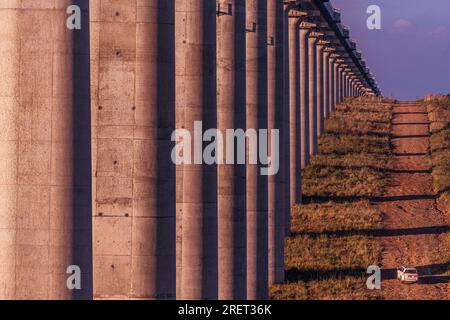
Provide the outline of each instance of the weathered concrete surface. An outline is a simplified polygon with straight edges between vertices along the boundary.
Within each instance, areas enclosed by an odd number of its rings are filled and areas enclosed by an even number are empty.
[[[289,118],[290,124],[290,193],[290,205],[293,206],[301,201],[301,151],[300,110],[300,58],[299,35],[299,19],[293,17],[288,19],[289,27],[289,92],[290,114]],[[287,219],[286,223],[290,225],[290,220],[291,219]],[[290,231],[290,226],[288,231]]]
[[[284,239],[285,233],[284,222],[285,218],[284,205],[285,198],[284,194],[285,172],[285,151],[290,147],[283,138],[285,136],[284,132],[287,128],[283,126],[283,120],[285,104],[284,101],[284,29],[284,15],[283,2],[276,0],[267,0],[267,28],[268,38],[274,40],[269,42],[268,53],[268,130],[279,130],[279,136],[281,140],[279,142],[278,150],[271,150],[272,143],[269,143],[269,153],[271,156],[278,152],[280,167],[277,174],[269,176],[268,187],[268,226],[269,282],[271,284],[284,282]]]
[[[175,20],[177,27],[175,51],[181,51],[182,59],[177,56],[176,63],[176,101],[177,106],[184,106],[184,126],[194,138],[194,122],[202,121],[203,131],[217,127],[216,84],[216,3],[206,0],[184,0],[176,2]],[[181,275],[179,295],[179,299],[218,299],[218,279],[217,252],[218,248],[217,225],[217,165],[193,164],[184,164],[182,170],[183,177],[182,196],[182,214]]]
[[[324,48],[325,50],[324,44],[318,44],[316,52],[317,56],[316,68],[317,90],[316,88],[317,96],[317,135],[318,137],[322,135],[324,131],[324,118],[325,120],[324,113],[325,98],[324,75]]]
[[[331,116],[331,114],[335,109],[335,104],[336,100],[335,95],[336,86],[335,79],[336,81],[335,72],[335,64],[336,58],[334,54],[330,54],[329,67],[329,84],[330,88],[329,93],[329,108],[328,112]]]
[[[0,209],[0,299],[62,299],[89,298],[91,294],[90,259],[90,198],[89,115],[89,91],[79,81],[89,82],[86,59],[89,53],[89,43],[82,43],[86,39],[81,31],[73,32],[66,27],[66,9],[73,1],[32,1],[3,1],[0,5],[0,73],[3,79],[0,83],[0,156],[1,160],[0,191],[2,202]],[[79,265],[82,272],[82,290],[76,292],[68,290],[66,269],[71,265]]]
[[[247,298],[251,300],[268,298],[268,198],[268,178],[260,174],[260,165],[250,164],[247,158]],[[246,80],[247,112],[247,129],[267,129],[267,5],[266,1],[256,0],[246,0],[247,28],[256,22],[256,30],[247,33],[247,76]]]
[[[283,203],[284,207],[284,221],[285,235],[289,235],[291,230],[291,191],[293,186],[291,182],[291,172],[290,168],[292,147],[291,136],[291,78],[292,72],[290,68],[291,64],[291,50],[293,43],[292,44],[291,32],[294,32],[293,35],[299,36],[295,29],[292,31],[291,25],[289,21],[290,6],[288,4],[284,4],[284,21],[283,25],[284,31],[284,49],[283,53],[284,55],[284,76],[283,80],[284,90],[284,100],[283,121],[282,126],[285,127],[283,140],[286,144],[283,167],[284,165],[284,199]],[[298,60],[298,53],[296,57]]]
[[[234,164],[218,164],[218,298],[226,300],[242,300],[246,298],[246,187],[246,178],[245,165],[237,165],[237,155],[235,155]],[[233,0],[229,2],[221,1],[221,10],[228,9],[227,4],[232,3],[232,15],[222,14],[217,18],[217,100],[218,128],[225,138],[227,129],[240,129],[245,128],[245,85],[245,65],[246,39],[245,0]]]
[[[301,137],[300,147],[301,149],[301,167],[304,168],[309,164],[310,156],[310,127],[309,88],[309,50],[308,35],[310,31],[309,28],[300,27],[299,33],[300,59],[299,57],[300,65],[300,117],[301,125],[300,123]]]
[[[147,299],[175,299],[175,166],[170,160],[172,146],[171,135],[175,126],[174,31],[174,1],[163,1],[153,0],[144,2],[102,1],[91,1],[92,57],[92,93],[94,176],[94,187],[95,196],[93,225],[94,233],[94,297],[99,299],[122,298]]]
[[[323,114],[324,120],[329,118],[330,112],[330,105],[331,101],[330,96],[330,59],[331,51],[326,46],[324,51],[323,58],[323,90]]]
[[[317,92],[317,45],[318,38],[314,35],[310,35],[308,39],[308,49],[309,85],[309,140],[310,138],[309,146],[309,150],[310,156],[315,155],[318,150],[318,132],[317,121],[318,115]]]

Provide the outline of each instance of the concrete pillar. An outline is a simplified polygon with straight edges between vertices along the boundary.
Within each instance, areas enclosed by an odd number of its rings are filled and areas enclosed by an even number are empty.
[[[66,27],[67,7],[77,2],[68,1],[42,2],[8,1],[0,5],[0,73],[2,77],[0,84],[0,156],[1,160],[0,193],[2,203],[0,210],[0,299],[90,299],[92,295],[91,258],[91,202],[89,52],[89,39],[88,12],[85,4],[80,3],[84,29],[73,31]],[[82,274],[81,291],[67,289],[67,268],[72,265],[80,266]]]
[[[340,104],[342,101],[342,64],[340,64],[337,70],[337,104]]]
[[[310,29],[300,25],[299,34],[299,50],[300,56],[299,60],[300,64],[300,89],[299,87],[300,95],[300,125],[301,133],[300,137],[301,159],[301,168],[305,167],[309,164],[310,158],[310,131],[309,124],[310,126],[309,92],[309,47],[308,36]]]
[[[323,43],[319,43],[317,46],[317,70],[316,68],[317,88],[316,90],[317,94],[317,133],[318,137],[322,135],[324,131],[324,121],[325,117],[324,112],[325,98],[324,91],[325,93],[324,78],[324,50],[325,48]]]
[[[290,205],[292,206],[301,202],[301,164],[301,127],[300,123],[301,119],[300,114],[300,64],[299,27],[299,18],[289,18],[289,78],[290,124]]]
[[[342,72],[341,78],[342,80],[342,89],[341,87],[342,93],[341,93],[342,95],[342,99],[343,101],[346,96],[346,91],[347,85],[346,81],[347,77],[347,73],[345,69]]]
[[[184,104],[184,126],[190,134],[191,140],[195,140],[194,129],[195,122],[201,121],[203,131],[217,127],[216,89],[216,3],[206,0],[182,0],[175,3],[175,19],[177,27],[175,52],[179,47],[183,57],[176,56],[176,83],[177,91],[176,98],[179,105]],[[193,159],[191,164],[183,164],[182,242],[181,255],[181,287],[179,291],[181,299],[218,299],[218,280],[217,261],[218,257],[217,210],[217,166],[206,164],[202,161],[202,155],[192,151]]]
[[[246,298],[246,191],[245,165],[237,163],[237,154],[235,154],[234,164],[218,164],[218,298],[226,300],[242,300]],[[218,129],[225,138],[227,129],[240,129],[245,128],[245,45],[246,38],[245,0],[233,0],[227,3],[223,2],[221,8],[229,8],[225,5],[229,3],[233,6],[231,15],[224,13],[219,14],[217,21],[217,98]]]
[[[175,68],[176,92],[180,92],[184,94],[178,94],[175,100],[175,124],[177,129],[185,128],[185,101],[186,97],[185,90],[184,79],[186,71],[187,62],[186,49],[187,45],[183,38],[184,37],[175,37],[175,43],[176,48],[175,53]],[[184,165],[177,165],[176,168],[176,298],[181,300],[182,294],[182,258],[183,214],[183,173]],[[186,26],[185,23],[179,23],[178,21],[184,22],[185,14],[176,7],[176,12],[175,35],[184,35]]]
[[[318,115],[317,92],[317,48],[316,46],[318,39],[315,35],[309,35],[308,41],[309,81],[309,136],[310,140],[309,147],[309,152],[311,156],[317,154],[318,144],[318,130],[317,123]]]
[[[331,52],[329,48],[325,48],[323,56],[323,90],[323,113],[324,119],[328,119],[330,114],[330,102],[331,104],[330,95],[330,62],[330,58]]]
[[[335,87],[336,89],[335,83],[336,85],[335,79],[336,81],[335,74],[335,70],[336,72],[335,65],[336,57],[332,54],[330,55],[329,66],[329,95],[329,116],[334,111],[335,105]]]
[[[118,2],[110,3],[107,10],[101,6],[101,1],[91,1],[91,24],[94,53],[91,64],[93,69],[93,122],[94,186],[95,198],[93,223],[94,235],[94,298],[174,299],[176,286],[175,280],[176,266],[175,238],[176,208],[175,164],[171,161],[172,143],[171,136],[175,128],[175,34],[174,1],[151,0],[139,5],[132,3],[125,7]]]
[[[279,134],[281,139],[285,136],[284,132],[287,128],[283,127],[284,91],[284,19],[284,13],[283,2],[276,0],[267,0],[267,33],[269,41],[268,48],[268,124],[269,133],[272,130],[279,130]],[[269,143],[269,153],[274,160],[276,155],[281,165],[277,174],[268,176],[268,220],[269,238],[268,242],[269,258],[269,284],[284,283],[284,241],[285,231],[284,222],[285,218],[284,203],[284,188],[285,152],[289,147],[283,139],[279,144],[279,150],[272,150]]]
[[[251,300],[268,298],[268,182],[267,176],[260,175],[261,166],[247,161],[247,298]],[[256,130],[267,129],[267,7],[267,1],[257,0],[246,0],[247,24],[248,31],[247,36],[247,77],[246,81],[247,93],[247,130],[252,129]],[[256,25],[255,31],[248,28],[255,23]]]
[[[283,122],[282,126],[286,129],[283,132],[284,135],[283,140],[287,147],[284,150],[284,171],[284,186],[283,190],[284,198],[283,204],[284,208],[284,222],[285,234],[289,236],[291,229],[291,173],[290,168],[292,143],[291,142],[291,121],[290,117],[291,93],[291,76],[295,70],[290,69],[292,50],[297,50],[294,48],[298,48],[298,34],[297,29],[292,30],[290,23],[290,14],[291,6],[288,4],[284,4],[284,21],[283,26],[284,30],[284,34],[283,38],[284,42],[284,48],[283,52],[284,58],[284,77],[283,81],[284,93],[284,99]],[[291,37],[292,31],[294,36],[297,36],[297,42],[291,42]],[[298,59],[298,53],[295,58]],[[298,77],[298,72],[296,74]]]
[[[349,97],[350,97],[350,70],[347,75],[347,79],[346,84],[347,82],[346,89],[346,96]]]
[[[334,82],[334,97],[333,110],[331,111],[334,111],[339,102],[339,64],[338,60],[335,60],[333,68]]]

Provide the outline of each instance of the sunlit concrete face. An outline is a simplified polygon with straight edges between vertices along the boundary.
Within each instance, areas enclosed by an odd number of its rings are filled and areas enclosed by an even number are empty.
[[[92,93],[94,176],[95,203],[93,208],[94,250],[94,295],[96,299],[126,298],[141,299],[174,299],[175,293],[175,166],[170,159],[172,146],[171,135],[175,126],[175,94],[174,1],[150,1],[134,3],[108,2],[108,7],[101,1],[91,1],[92,68]]]
[[[318,38],[315,34],[311,34],[308,38],[308,65],[309,71],[308,75],[309,99],[309,152],[310,156],[315,155],[318,150],[318,133],[317,120],[318,116],[317,103],[318,99],[317,94],[317,46]]]
[[[296,17],[290,17],[288,20],[288,32],[289,64],[288,68],[289,76],[289,125],[290,131],[289,135],[290,139],[290,164],[290,206],[294,205],[300,202],[301,198],[301,170],[296,169],[301,167],[301,164],[300,113],[300,54],[299,31],[299,26],[300,20]],[[289,11],[285,13],[288,17],[290,13]]]
[[[86,289],[77,295],[88,299],[91,279],[89,274],[90,222],[90,181],[83,181],[82,177],[90,177],[89,165],[84,169],[88,172],[80,172],[76,162],[89,163],[89,154],[76,149],[82,141],[89,149],[89,142],[80,140],[80,131],[90,129],[82,125],[85,108],[89,105],[89,93],[75,86],[75,78],[89,82],[81,72],[82,67],[76,63],[90,52],[75,44],[73,32],[66,27],[66,9],[73,1],[23,2],[19,4],[11,0],[7,5],[0,6],[0,73],[3,79],[0,84],[0,156],[1,160],[0,191],[2,202],[0,209],[0,299],[70,299],[78,297],[67,286],[67,267],[78,264],[83,272],[82,280]],[[75,103],[80,108],[78,118],[74,118]],[[80,69],[74,71],[74,65]]]
[[[300,84],[299,88],[300,92],[300,116],[301,122],[300,126],[301,130],[301,141],[300,145],[301,151],[301,167],[304,168],[309,164],[310,156],[310,129],[309,86],[309,50],[308,35],[311,29],[303,27],[300,27],[299,34],[300,58],[299,56],[300,70]]]

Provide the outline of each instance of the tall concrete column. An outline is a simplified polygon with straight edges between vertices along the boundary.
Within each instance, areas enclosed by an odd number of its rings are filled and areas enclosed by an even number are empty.
[[[93,69],[93,120],[94,188],[95,196],[93,224],[94,234],[94,298],[101,299],[119,298],[148,299],[175,299],[176,254],[175,249],[176,198],[175,164],[171,161],[172,144],[171,136],[175,128],[175,29],[174,1],[152,0],[140,5],[131,3],[126,6],[119,2],[110,3],[107,11],[100,1],[91,1],[91,27],[94,52],[91,64]]]
[[[336,59],[334,63],[333,69],[334,81],[334,97],[333,110],[331,111],[334,111],[339,103],[339,63],[337,59]]]
[[[0,84],[0,156],[1,160],[0,193],[2,203],[0,210],[0,299],[88,299],[92,298],[91,236],[90,96],[89,87],[89,40],[88,11],[86,4],[66,0],[57,3],[47,2],[4,1],[0,6],[0,73],[2,77]],[[83,30],[71,30],[66,27],[67,9],[71,4],[79,4],[82,10]],[[72,290],[67,289],[67,268],[73,265],[80,266],[82,290]]]
[[[310,137],[309,150],[310,156],[317,154],[318,144],[318,128],[317,124],[318,114],[317,91],[317,49],[316,45],[318,41],[318,37],[314,33],[310,33],[308,40],[308,57],[309,65],[308,63],[309,71],[309,139]]]
[[[259,164],[252,164],[247,158],[247,298],[251,300],[268,298],[268,181],[267,176],[261,175]],[[249,31],[247,35],[247,76],[246,80],[247,93],[247,130],[254,130],[267,129],[267,5],[267,1],[257,0],[246,0],[247,26]],[[256,23],[256,29],[248,28]]]
[[[343,81],[343,101],[347,96],[347,88],[348,82],[347,84],[348,74],[348,70],[344,68],[343,73],[343,77],[342,75]]]
[[[323,95],[324,99],[323,100],[323,111],[324,119],[328,119],[330,114],[330,102],[331,104],[330,97],[330,63],[330,57],[331,53],[330,48],[325,48],[323,56],[323,84],[324,88]]]
[[[342,68],[342,64],[340,64],[337,70],[337,104],[340,104],[342,101]]]
[[[285,152],[289,147],[283,137],[285,136],[284,132],[287,128],[283,127],[284,95],[284,27],[284,13],[283,2],[276,0],[267,0],[267,33],[269,41],[267,49],[268,55],[268,128],[270,133],[273,130],[279,130],[280,141],[279,142],[278,150],[272,150],[269,142],[269,153],[272,159],[279,158],[280,167],[278,173],[268,177],[268,220],[269,238],[268,242],[269,258],[269,284],[284,283],[284,241],[285,231],[284,222],[285,218],[284,205],[284,188]]]
[[[350,75],[350,69],[347,74],[346,85],[346,96],[349,97],[350,97],[350,77],[351,73]]]
[[[310,128],[309,89],[309,46],[308,35],[310,32],[310,28],[301,25],[299,29],[299,45],[300,79],[300,127],[301,133],[300,137],[301,159],[301,168],[305,167],[309,164],[310,158]]]
[[[319,138],[324,132],[324,121],[325,117],[324,112],[325,98],[324,91],[325,93],[324,78],[324,55],[325,43],[322,41],[317,44],[317,70],[316,68],[317,88],[316,90],[317,94],[317,134]]]
[[[300,202],[301,202],[301,163],[301,136],[300,97],[300,57],[299,34],[299,19],[294,17],[289,19],[289,78],[290,124],[290,205],[292,206]]]
[[[298,39],[296,43],[291,42],[292,38],[291,37],[292,32],[298,37],[295,27],[293,32],[292,30],[290,22],[291,17],[290,17],[292,5],[284,4],[284,21],[283,26],[284,30],[284,34],[283,38],[284,42],[284,48],[283,52],[284,58],[284,76],[283,80],[284,92],[284,99],[283,122],[282,126],[285,128],[283,140],[287,147],[284,150],[284,185],[283,189],[284,199],[283,203],[285,235],[289,235],[291,230],[291,173],[290,169],[292,144],[291,141],[291,120],[290,116],[291,94],[291,75],[296,71],[291,69],[291,55],[292,50],[295,50],[295,44],[298,49]],[[298,53],[296,57],[298,60]]]
[[[335,74],[336,69],[335,66],[336,56],[333,54],[330,55],[329,66],[329,84],[330,88],[329,93],[330,93],[329,98],[329,114],[331,115],[335,108],[335,92],[336,84],[335,79],[336,81]]]
[[[208,0],[182,0],[175,3],[175,18],[177,29],[175,53],[179,47],[182,56],[176,56],[176,67],[177,71],[176,82],[177,91],[176,98],[179,105],[184,104],[184,126],[190,134],[191,140],[199,138],[194,131],[195,122],[202,122],[203,131],[217,127],[216,88],[216,3]],[[218,251],[217,216],[217,166],[203,163],[202,155],[192,150],[193,158],[191,164],[183,164],[182,209],[181,282],[180,299],[218,299],[218,272],[217,267]]]
[[[239,163],[235,153],[234,164],[218,164],[218,298],[226,300],[241,300],[246,299],[246,181],[245,165]],[[226,11],[220,12],[217,21],[217,99],[218,129],[225,138],[227,129],[240,129],[245,128],[245,43],[246,39],[245,0],[233,0],[229,2],[232,6],[231,15]],[[223,1],[221,8],[228,8]]]

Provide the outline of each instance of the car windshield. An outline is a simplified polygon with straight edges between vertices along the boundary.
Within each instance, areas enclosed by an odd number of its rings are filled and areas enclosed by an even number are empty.
[[[417,270],[415,269],[405,269],[406,274],[407,273],[411,273],[416,274],[417,272]]]

